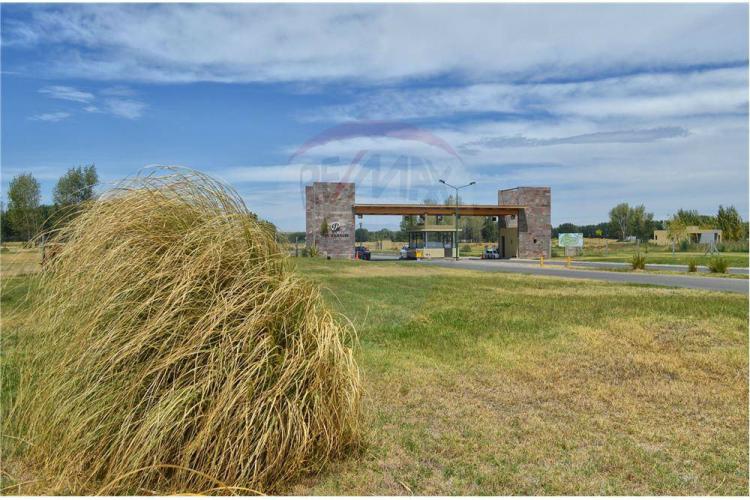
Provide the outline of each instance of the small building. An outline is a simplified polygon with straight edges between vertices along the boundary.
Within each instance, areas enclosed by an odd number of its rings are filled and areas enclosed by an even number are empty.
[[[718,229],[703,229],[696,226],[688,226],[685,233],[687,241],[694,243],[710,244],[711,243],[720,243],[722,240],[722,230]],[[669,237],[669,230],[655,230],[654,235],[653,242],[658,245],[670,245],[672,242]]]
[[[414,249],[421,249],[424,258],[432,258],[455,257],[455,243],[454,245],[455,228],[454,223],[446,224],[442,224],[438,221],[432,221],[428,220],[416,225],[408,231],[409,236],[408,247]]]

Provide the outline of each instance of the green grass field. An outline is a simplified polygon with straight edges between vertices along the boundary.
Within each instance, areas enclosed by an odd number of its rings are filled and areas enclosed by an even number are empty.
[[[360,340],[357,357],[364,376],[369,434],[363,450],[299,481],[284,493],[305,495],[506,494],[675,494],[748,495],[748,298],[741,295],[445,269],[398,262],[354,262],[296,259],[298,270],[323,286],[329,305],[354,323]],[[15,385],[14,339],[33,324],[22,300],[32,277],[5,278],[2,298],[3,408],[7,408]],[[32,471],[24,471],[13,457],[2,467],[17,477],[34,479]]]
[[[299,259],[299,269],[325,287],[331,304],[355,323],[361,340],[360,360],[369,394],[371,441],[363,456],[340,464],[295,488],[292,493],[309,494],[694,494],[747,494],[747,423],[747,298],[735,295],[445,270],[425,269],[405,263],[351,263]]]
[[[673,256],[671,251],[654,251],[650,249],[648,253],[643,253],[646,257],[646,262],[653,264],[672,264],[687,265],[692,259],[699,265],[708,265],[712,257],[702,252],[676,252]],[[587,255],[575,257],[574,260],[587,261],[612,262],[630,262],[633,255],[633,251],[618,251],[603,255]],[[726,259],[730,267],[743,267],[747,268],[749,263],[747,253],[731,252],[727,252],[720,255],[722,258]]]

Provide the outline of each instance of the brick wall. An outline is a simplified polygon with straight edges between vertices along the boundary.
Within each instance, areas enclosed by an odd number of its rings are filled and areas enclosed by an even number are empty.
[[[316,182],[305,188],[306,208],[306,246],[316,245],[322,255],[329,256],[333,258],[352,258],[355,239],[355,223],[353,207],[355,200],[355,183],[336,183]],[[327,229],[324,233],[321,228],[325,224]]]
[[[520,187],[512,189],[498,191],[498,204],[522,205],[527,207],[519,213],[518,217],[514,218],[507,216],[501,219],[501,227],[518,228],[518,258],[538,258],[541,254],[546,258],[550,258],[551,246],[551,191],[549,187]]]

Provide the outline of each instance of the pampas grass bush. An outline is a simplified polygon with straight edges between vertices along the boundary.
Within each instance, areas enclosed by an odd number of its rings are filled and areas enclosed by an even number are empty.
[[[336,320],[322,302],[318,289],[296,275],[277,245],[273,230],[249,212],[234,191],[196,172],[172,171],[165,175],[140,176],[105,194],[54,235],[52,242],[62,243],[60,251],[49,261],[40,282],[42,293],[34,315],[34,331],[27,348],[36,353],[26,366],[11,417],[30,444],[30,458],[46,476],[65,480],[63,491],[110,494],[227,491],[232,492],[275,491],[296,474],[314,471],[358,442],[361,395],[359,373],[351,352],[351,328]]]

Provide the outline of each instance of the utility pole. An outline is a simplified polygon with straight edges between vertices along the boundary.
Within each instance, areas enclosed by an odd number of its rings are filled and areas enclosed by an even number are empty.
[[[448,183],[444,180],[439,178],[439,182],[445,185],[454,189],[455,191],[455,239],[454,243],[455,247],[455,260],[458,261],[459,259],[459,240],[458,242],[459,232],[458,218],[459,212],[459,190],[476,184],[475,180],[463,186],[454,186]]]

